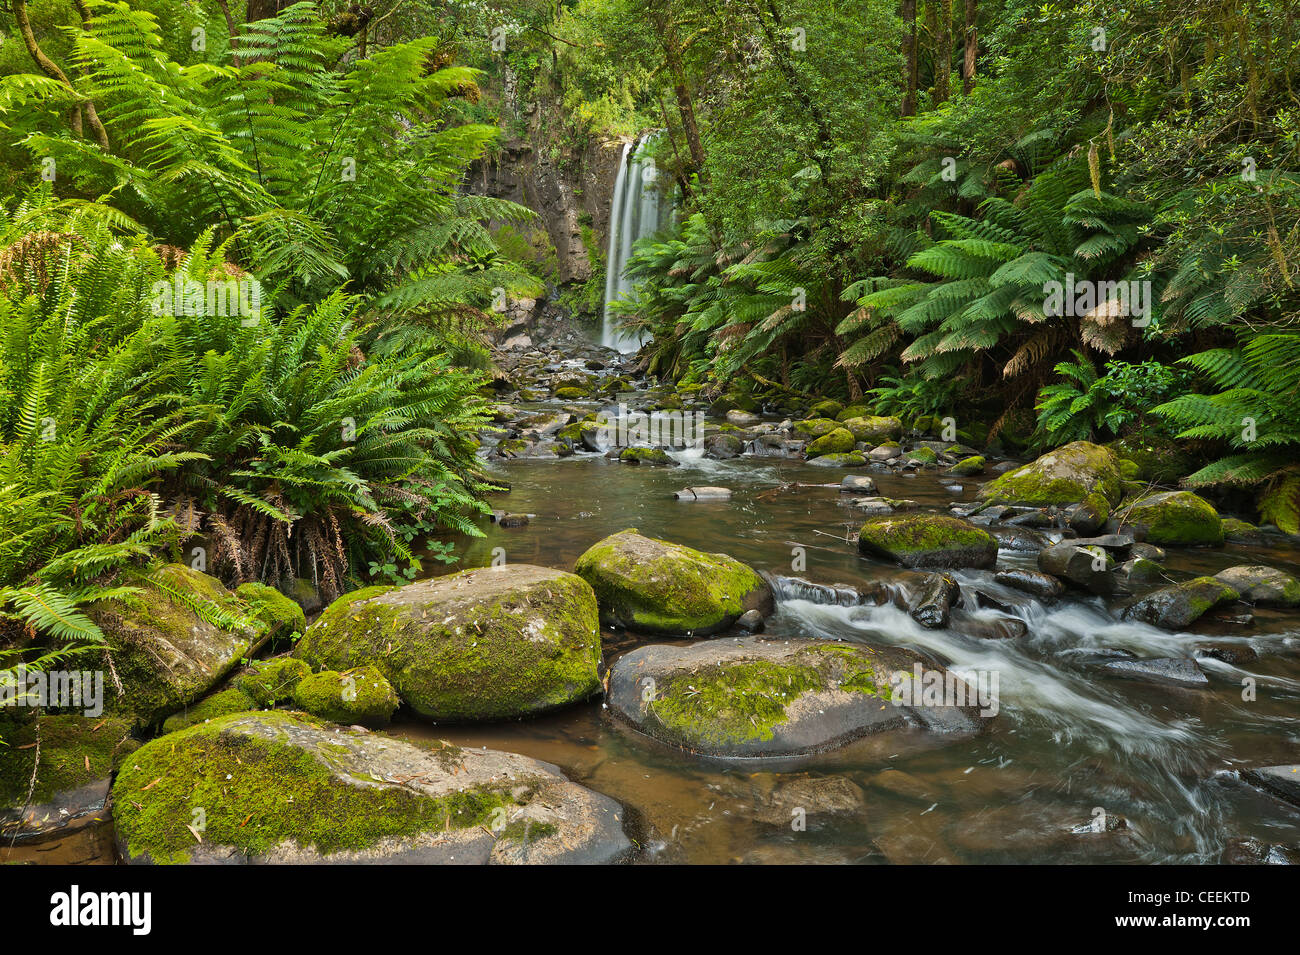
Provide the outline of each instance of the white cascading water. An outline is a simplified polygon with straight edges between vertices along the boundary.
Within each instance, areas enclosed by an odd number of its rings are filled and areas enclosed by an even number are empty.
[[[663,221],[656,167],[645,151],[649,138],[624,145],[612,197],[601,344],[625,353],[635,351],[643,343],[640,339],[619,329],[609,307],[610,303],[630,298],[631,284],[623,273],[635,242],[653,234],[662,227]]]

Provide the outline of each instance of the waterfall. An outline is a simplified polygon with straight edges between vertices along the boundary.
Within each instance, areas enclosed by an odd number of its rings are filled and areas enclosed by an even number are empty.
[[[616,318],[608,309],[611,302],[629,299],[632,286],[623,273],[635,242],[658,231],[663,224],[664,210],[661,205],[655,165],[645,152],[649,137],[624,145],[612,197],[602,333],[602,344],[623,352],[635,351],[642,343],[638,337],[626,333],[615,327]],[[672,205],[662,203],[670,210]]]

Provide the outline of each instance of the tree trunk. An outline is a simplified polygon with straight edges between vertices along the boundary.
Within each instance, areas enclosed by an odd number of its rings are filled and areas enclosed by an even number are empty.
[[[974,88],[976,69],[976,60],[978,40],[977,35],[977,0],[965,0],[965,43],[963,77],[963,93],[969,95]]]
[[[26,0],[13,0],[12,6],[16,23],[29,53],[40,69],[48,76],[62,83],[75,93],[74,89],[65,73],[41,49],[36,39],[27,14]],[[109,142],[106,130],[96,113],[93,102],[86,98],[75,105],[69,122],[75,134],[82,135],[83,112],[100,147],[108,151]],[[83,3],[77,3],[84,27],[89,18],[88,12]]]
[[[901,16],[904,22],[905,32],[902,45],[903,63],[903,81],[904,93],[901,106],[900,115],[904,117],[915,115],[916,110],[917,88],[917,57],[916,0],[902,0]]]
[[[948,101],[950,91],[950,79],[952,56],[952,0],[939,0],[938,29],[934,42],[935,78],[935,102],[939,103]],[[931,0],[932,6],[935,0]]]
[[[247,7],[246,23],[251,23],[277,16],[280,4],[279,0],[248,0]]]
[[[665,56],[665,62],[669,72],[692,162],[698,175],[703,179],[705,175],[705,158],[699,133],[691,94],[681,54],[681,48],[672,14],[664,5],[656,4],[652,9],[651,16]]]

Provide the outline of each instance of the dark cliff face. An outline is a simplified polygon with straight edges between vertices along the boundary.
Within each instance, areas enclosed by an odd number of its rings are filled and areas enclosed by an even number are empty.
[[[467,186],[472,192],[509,200],[526,206],[538,213],[556,251],[560,284],[586,280],[592,275],[592,263],[582,236],[584,226],[594,234],[594,244],[603,259],[607,246],[612,195],[624,144],[624,140],[592,137],[581,151],[564,139],[557,104],[545,100],[518,105],[518,118],[526,123],[527,133],[516,135],[520,123],[509,124],[503,129],[499,156],[475,163]],[[509,97],[504,97],[501,114],[507,118],[515,112]]]

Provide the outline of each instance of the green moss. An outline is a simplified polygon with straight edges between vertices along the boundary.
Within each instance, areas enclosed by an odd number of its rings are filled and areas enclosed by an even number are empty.
[[[280,657],[267,662],[254,664],[252,672],[238,677],[234,682],[235,688],[252,700],[257,707],[268,707],[290,700],[299,681],[312,672],[310,667],[301,660],[290,657]]]
[[[840,427],[834,420],[826,418],[812,419],[796,422],[793,427],[795,432],[802,436],[809,438],[818,438],[836,431]]]
[[[767,592],[767,585],[752,568],[726,555],[708,553],[663,541],[640,537],[633,528],[599,541],[578,558],[574,571],[592,586],[601,610],[601,621],[654,633],[703,635],[720,629],[754,606],[755,598]],[[649,549],[626,535],[632,535],[653,546]]]
[[[726,747],[742,743],[771,740],[776,728],[788,721],[788,709],[802,694],[836,689],[870,695],[885,701],[890,699],[887,675],[876,670],[865,648],[831,644],[816,644],[801,651],[792,661],[779,663],[757,660],[717,664],[671,678],[656,688],[655,699],[649,703],[648,712],[660,726],[668,739],[687,746]]]
[[[937,457],[936,453],[932,448],[921,446],[903,455],[905,460],[918,462],[926,466],[936,465]]]
[[[853,434],[845,428],[837,428],[810,442],[806,449],[806,457],[810,459],[829,454],[843,454],[853,451],[856,443]]]
[[[235,713],[251,711],[259,708],[259,704],[245,692],[236,688],[230,688],[208,696],[195,705],[169,717],[164,721],[162,729],[164,734],[172,733],[192,726]]]
[[[556,389],[554,393],[555,397],[562,400],[582,400],[587,398],[589,393],[586,389],[570,386],[564,386]]]
[[[287,640],[294,632],[300,632],[306,628],[306,618],[303,609],[295,602],[272,587],[260,583],[253,582],[240,585],[234,593],[247,604],[252,615],[266,627],[269,638],[274,641]]]
[[[529,443],[521,439],[503,439],[496,445],[496,449],[499,454],[510,456],[514,456],[519,454],[526,450]]]
[[[841,425],[853,434],[855,441],[877,444],[881,441],[894,438],[900,435],[902,430],[902,424],[900,419],[895,417],[862,416],[844,420]]]
[[[514,820],[504,828],[498,837],[499,841],[507,842],[532,843],[557,834],[559,830],[554,824],[539,822],[530,818]]]
[[[1123,494],[1118,462],[1113,453],[1106,448],[1086,442],[1074,442],[1042,456],[1034,462],[1004,474],[985,485],[981,492],[981,498],[996,503],[1015,503],[1039,506],[1072,504],[1082,501],[1092,490],[1098,490],[1110,503],[1118,502]]]
[[[224,729],[244,717],[234,715],[174,733],[145,745],[125,762],[113,788],[114,816],[130,857],[146,854],[155,862],[186,863],[197,842],[189,829],[197,807],[204,811],[203,841],[253,855],[264,853],[287,841],[325,853],[369,848],[385,838],[485,825],[498,808],[515,804],[508,793],[480,787],[434,799],[398,785],[377,785],[368,777],[359,786],[342,781],[317,756],[299,748]],[[259,721],[280,720],[287,729],[303,719],[285,714],[257,714]]]
[[[832,399],[827,399],[816,403],[808,409],[808,418],[825,418],[834,419],[840,412],[844,410],[844,406],[839,402]]]
[[[970,476],[982,474],[986,467],[986,459],[982,456],[973,456],[963,459],[949,469],[947,473],[956,476]]]
[[[671,465],[675,463],[671,457],[662,448],[646,448],[630,447],[624,449],[620,455],[620,460],[626,463],[636,464],[665,465]]]
[[[867,417],[871,415],[871,409],[862,405],[852,405],[846,407],[835,416],[837,421],[844,422],[856,418]]]
[[[329,671],[303,676],[293,691],[294,702],[305,711],[333,722],[371,726],[380,726],[388,723],[400,702],[394,688],[378,669],[372,666],[362,666],[343,672]]]
[[[894,560],[906,566],[949,566],[959,559],[963,566],[991,566],[996,558],[997,542],[985,529],[958,518],[937,514],[881,515],[868,519],[859,531],[859,551],[865,554]]]
[[[109,777],[120,761],[139,745],[131,736],[131,722],[117,716],[88,717],[76,714],[42,714],[38,717],[20,720],[0,715],[0,808],[21,808],[25,803],[36,761],[38,734],[40,761],[30,804],[34,806],[47,802],[55,795]]]
[[[442,606],[396,605],[374,600],[389,588],[368,594],[363,590],[335,601],[305,633],[296,653],[315,666],[339,671],[371,663],[386,677],[404,701],[421,714],[436,719],[492,719],[516,717],[553,708],[588,697],[599,688],[598,668],[600,660],[599,620],[594,595],[587,584],[575,575],[559,574],[459,608],[451,614]],[[462,575],[486,572],[480,569],[442,577],[440,583],[452,588]]]
[[[1123,515],[1123,523],[1146,525],[1146,541],[1153,544],[1178,546],[1221,545],[1224,541],[1222,522],[1213,506],[1209,502],[1188,491],[1162,492],[1143,498],[1126,506]]]
[[[824,467],[855,467],[863,465],[867,462],[866,456],[859,452],[821,454],[810,460],[811,464]]]

